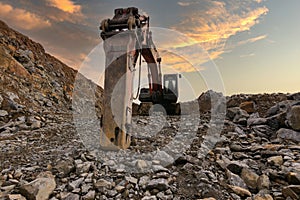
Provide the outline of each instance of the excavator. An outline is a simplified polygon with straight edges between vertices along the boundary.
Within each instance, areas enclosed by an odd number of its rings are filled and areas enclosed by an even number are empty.
[[[114,10],[114,15],[112,19],[106,19],[102,21],[100,27],[101,33],[100,35],[103,40],[103,44],[105,55],[104,90],[104,109],[101,121],[102,132],[100,142],[103,149],[127,149],[130,145],[130,140],[132,112],[132,104],[134,98],[138,98],[141,104],[145,103],[160,104],[166,110],[167,114],[174,115],[180,114],[180,105],[178,102],[178,85],[180,74],[164,74],[162,81],[161,62],[162,60],[152,39],[152,34],[149,24],[151,17],[139,14],[138,8],[132,7],[127,8],[119,8]],[[141,67],[142,57],[147,64],[149,88],[140,88],[141,72]],[[137,69],[139,64],[139,71],[138,92],[137,97],[134,97],[133,90],[134,74]]]

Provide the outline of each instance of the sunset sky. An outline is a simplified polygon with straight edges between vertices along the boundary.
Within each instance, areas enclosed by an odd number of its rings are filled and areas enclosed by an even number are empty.
[[[198,70],[204,73],[213,63],[218,69],[222,78],[226,95],[237,93],[248,93],[293,92],[300,91],[300,28],[299,24],[300,14],[300,0],[294,0],[173,0],[73,0],[0,0],[0,19],[4,21],[10,26],[43,45],[47,52],[53,55],[75,69],[79,69],[81,64],[90,52],[102,41],[99,36],[99,25],[102,19],[113,17],[114,8],[134,6],[139,8],[141,12],[150,16],[152,26],[174,31],[174,37],[178,33],[182,34],[189,40],[179,40],[177,36],[173,41],[163,37],[155,40],[162,40],[157,47],[179,49],[199,45],[209,56],[211,61],[204,60],[198,55],[191,51],[186,51],[190,56],[185,61],[171,54],[166,54],[161,50],[161,54],[166,66],[172,66],[178,72],[182,73],[187,72],[192,73],[187,62],[199,64]],[[188,77],[193,79],[191,73]]]

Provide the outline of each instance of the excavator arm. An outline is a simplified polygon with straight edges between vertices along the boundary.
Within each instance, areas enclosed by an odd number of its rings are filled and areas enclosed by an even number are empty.
[[[152,33],[149,29],[149,17],[139,14],[137,8],[131,7],[129,8],[123,8],[115,9],[115,14],[113,18],[104,20],[101,23],[100,29],[102,30],[101,37],[104,41],[104,49],[106,56],[105,66],[104,97],[104,109],[102,123],[101,144],[102,148],[115,149],[125,149],[129,147],[130,143],[130,133],[131,129],[133,80],[133,74],[140,54],[147,63],[148,73],[149,89],[142,89],[138,99],[142,102],[148,102],[159,103],[163,102],[163,93],[161,67],[161,59],[152,39]]]

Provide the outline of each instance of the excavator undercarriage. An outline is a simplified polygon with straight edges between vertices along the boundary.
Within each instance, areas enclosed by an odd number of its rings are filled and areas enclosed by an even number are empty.
[[[101,37],[104,41],[104,49],[106,57],[105,66],[104,95],[104,110],[102,120],[102,128],[103,132],[101,136],[101,144],[102,148],[113,149],[125,149],[129,147],[130,143],[131,121],[132,114],[133,90],[133,76],[136,69],[137,62],[140,57],[140,66],[141,64],[141,55],[146,62],[148,69],[148,76],[149,88],[139,88],[139,94],[138,98],[141,104],[146,103],[159,104],[163,106],[168,114],[180,114],[180,107],[178,101],[178,74],[165,74],[162,81],[161,64],[161,59],[152,39],[152,33],[149,27],[149,17],[139,14],[137,8],[131,7],[129,8],[123,8],[115,9],[115,14],[113,18],[104,20],[101,23],[100,29],[102,30]]]

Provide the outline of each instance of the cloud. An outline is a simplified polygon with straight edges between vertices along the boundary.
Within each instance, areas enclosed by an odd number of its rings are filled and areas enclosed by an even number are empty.
[[[86,18],[84,14],[82,12],[82,7],[81,5],[77,5],[73,2],[70,0],[45,0],[45,5],[42,9],[47,9],[47,11],[44,10],[46,16],[50,19],[56,22],[70,22],[76,24],[76,23],[80,23],[81,24],[86,23]]]
[[[180,2],[180,0],[177,4],[181,6],[190,6],[192,4],[189,2]]]
[[[0,2],[0,11],[1,9],[0,15],[1,19],[5,20],[10,22],[10,25],[14,26],[14,27],[23,29],[24,30],[40,29],[51,26],[51,23],[47,20],[44,19],[40,16],[23,9],[15,8],[8,4],[5,4]]]
[[[249,53],[251,54],[240,55],[240,58],[248,57],[252,57],[256,55],[253,53]]]
[[[268,8],[258,5],[257,1],[250,0],[240,1],[235,0],[217,1],[211,1],[205,0],[198,6],[193,6],[193,8],[187,8],[182,21],[171,28],[175,29],[184,33],[198,42],[202,45],[204,49],[208,51],[213,59],[219,58],[226,51],[225,48],[227,40],[239,32],[248,31],[255,25],[259,23],[260,18],[268,13]],[[258,40],[263,38],[255,38]],[[251,40],[247,41],[251,43]]]
[[[171,52],[165,51],[163,51],[159,54],[162,56],[163,60],[163,68],[165,72],[165,73],[169,73],[173,71],[182,72],[187,72],[196,71],[196,70],[191,63],[190,63],[184,58]]]
[[[80,5],[76,5],[70,0],[47,0],[50,6],[52,6],[61,10],[68,13],[77,13],[81,12],[81,7]]]
[[[257,41],[262,40],[268,37],[266,36],[268,35],[263,35],[259,36],[252,38],[242,41],[238,42],[238,45],[242,45],[250,43],[253,43]]]

